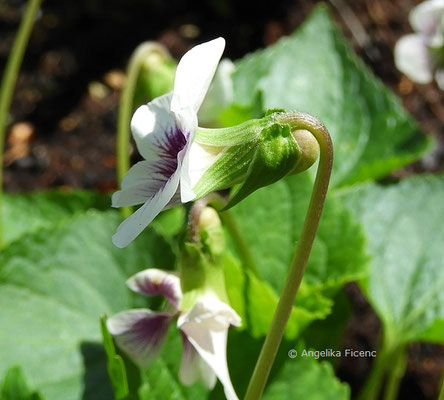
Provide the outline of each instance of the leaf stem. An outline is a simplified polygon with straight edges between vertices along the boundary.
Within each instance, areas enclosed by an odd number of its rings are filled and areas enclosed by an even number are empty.
[[[383,346],[373,363],[370,374],[362,390],[358,397],[358,400],[370,400],[377,399],[381,390],[385,374],[386,368],[386,360],[388,359],[389,353],[385,351]]]
[[[255,276],[259,277],[259,273],[257,269],[256,264],[248,246],[241,233],[234,218],[229,210],[226,210],[220,213],[221,218],[224,225],[227,229],[232,239],[242,261],[242,263],[245,269],[249,270],[255,274]]]
[[[379,353],[372,366],[370,374],[362,390],[358,397],[358,400],[373,400],[379,397],[385,381],[384,396],[384,400],[393,400],[397,398],[400,383],[405,371],[407,360],[407,345],[399,343],[396,339],[399,335],[394,334],[392,330],[386,326],[385,333],[380,349]]]
[[[295,112],[283,114],[282,121],[289,124],[293,130],[305,129],[312,133],[318,142],[320,149],[320,159],[312,194],[302,230],[282,294],[277,307],[271,326],[264,343],[252,376],[244,400],[257,400],[261,398],[266,383],[278,349],[284,334],[285,328],[295,300],[306,266],[320,219],[327,192],[333,161],[333,147],[329,133],[322,123],[310,115]]]
[[[397,348],[391,355],[390,369],[388,374],[387,381],[384,393],[384,400],[395,400],[398,398],[399,388],[402,379],[405,373],[407,362],[408,355],[406,346],[404,345]]]
[[[129,147],[130,139],[130,122],[133,109],[133,103],[136,86],[141,68],[149,55],[156,52],[169,59],[169,56],[164,48],[155,42],[148,41],[142,43],[136,48],[131,57],[128,64],[126,82],[121,95],[119,105],[117,125],[117,140],[116,144],[117,164],[117,179],[120,183],[124,176],[129,169],[130,161]],[[120,212],[126,217],[130,215],[131,211],[131,207],[122,207]]]
[[[42,0],[29,0],[23,17],[20,24],[10,55],[8,59],[2,79],[0,93],[0,248],[3,247],[3,225],[2,216],[3,210],[2,206],[3,194],[3,158],[4,146],[8,117],[8,113],[11,103],[15,85],[24,54],[31,32],[38,11]]]

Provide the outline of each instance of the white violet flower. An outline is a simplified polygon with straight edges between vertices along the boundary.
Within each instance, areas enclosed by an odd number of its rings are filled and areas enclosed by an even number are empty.
[[[218,377],[224,388],[227,400],[238,400],[230,379],[227,364],[226,353],[228,329],[230,325],[239,326],[241,321],[240,317],[230,306],[219,299],[212,291],[208,291],[198,299],[190,311],[184,311],[180,309],[182,294],[179,277],[173,273],[157,269],[147,269],[136,274],[127,281],[128,288],[136,292],[147,296],[162,295],[169,301],[163,312],[157,312],[147,309],[135,309],[121,312],[107,319],[107,328],[114,337],[118,345],[141,367],[145,367],[151,363],[158,353],[165,340],[171,320],[178,316],[177,325],[181,332],[183,344],[183,352],[179,375],[181,382],[187,386],[199,380],[209,389],[213,388]]]
[[[415,7],[410,11],[409,18],[410,23],[416,33],[404,36],[397,42],[394,52],[394,59],[397,68],[415,82],[420,83],[431,83],[434,77],[440,88],[444,90],[444,0],[428,0]]]
[[[177,67],[173,91],[157,98],[149,103],[138,108],[132,118],[131,129],[139,152],[145,160],[137,163],[130,169],[121,182],[121,189],[112,195],[112,207],[122,207],[143,204],[135,213],[122,222],[113,237],[113,243],[119,247],[124,247],[137,237],[150,222],[164,209],[192,200],[196,197],[191,187],[189,172],[189,150],[198,126],[197,113],[210,85],[225,46],[225,39],[219,38],[194,47],[182,57]]]

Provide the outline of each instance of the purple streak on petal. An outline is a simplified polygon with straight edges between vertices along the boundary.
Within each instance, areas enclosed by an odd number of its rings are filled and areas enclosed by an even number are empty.
[[[180,129],[177,125],[176,126],[168,129],[165,133],[164,137],[156,139],[156,145],[158,149],[158,155],[162,162],[157,165],[156,172],[159,173],[168,178],[177,170],[178,164],[178,155],[181,150],[183,150],[187,143],[187,137]]]
[[[138,293],[148,296],[162,295],[174,306],[177,311],[179,303],[182,297],[182,295],[179,277],[174,273],[157,269],[148,269],[138,273],[127,280],[127,284],[130,289]]]
[[[122,248],[126,246],[140,234],[152,221],[169,203],[177,191],[180,182],[181,162],[181,151],[178,155],[178,168],[165,182],[165,183],[154,196],[149,198],[137,211],[121,223],[112,238],[113,243],[118,247]]]
[[[134,362],[143,367],[149,365],[157,355],[165,339],[172,316],[166,313],[156,313],[146,309],[136,309],[121,312],[111,317],[107,321],[107,328],[116,341],[119,347],[123,350],[132,358]]]

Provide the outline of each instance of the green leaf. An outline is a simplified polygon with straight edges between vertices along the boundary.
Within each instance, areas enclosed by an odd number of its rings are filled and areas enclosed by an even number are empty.
[[[339,381],[335,376],[332,366],[326,362],[318,362],[312,358],[303,358],[299,357],[294,359],[289,359],[275,377],[265,391],[263,400],[282,400],[293,399],[316,400],[346,400],[350,399],[350,391],[347,385]]]
[[[242,318],[242,327],[247,329],[253,337],[261,337],[266,335],[271,324],[279,298],[274,289],[266,282],[258,278],[250,271],[244,271],[238,261],[228,255],[224,258],[224,265],[225,281],[229,283],[227,286],[227,292],[231,305]],[[295,338],[300,332],[314,320],[325,317],[329,314],[332,304],[330,300],[303,285],[298,295],[297,301],[292,310],[286,329],[285,335],[287,339]]]
[[[333,307],[330,314],[324,320],[316,320],[305,329],[302,335],[302,339],[304,342],[304,347],[321,351],[327,349],[337,350],[340,351],[343,346],[344,334],[350,318],[351,308],[348,297],[343,290],[340,290],[333,299]],[[341,359],[332,357],[328,360],[335,365]]]
[[[442,253],[442,245],[444,241],[444,178],[436,176],[419,176],[403,180],[400,184],[387,186],[369,185],[342,191],[340,199],[350,207],[363,223],[368,240],[368,246],[372,259],[369,276],[365,286],[368,297],[384,323],[387,338],[391,345],[423,339],[444,343],[444,265]]]
[[[113,340],[106,326],[106,317],[103,315],[100,320],[103,345],[107,356],[107,369],[113,389],[115,400],[125,399],[129,394],[128,382],[127,379],[125,365],[122,358],[118,355],[116,353]]]
[[[153,267],[170,269],[174,266],[175,260],[168,243],[152,230],[146,230],[139,239],[124,249],[118,249],[111,243],[111,237],[120,221],[120,216],[115,212],[90,212],[78,216],[53,229],[42,229],[11,244],[0,256],[0,374],[11,364],[16,363],[22,365],[27,376],[32,377],[32,383],[48,400],[92,399],[96,400],[113,398],[107,375],[103,347],[99,344],[101,339],[98,317],[104,313],[111,315],[119,311],[137,306],[146,306],[147,300],[141,296],[134,295],[126,288],[125,279],[144,268]]]
[[[245,199],[231,210],[241,232],[250,249],[259,271],[259,275],[275,289],[280,295],[302,226],[312,189],[312,182],[307,173],[288,177],[270,186],[260,189]],[[352,280],[362,278],[366,272],[367,255],[365,253],[365,239],[359,223],[347,209],[337,199],[327,198],[317,235],[304,277],[304,281],[308,287],[320,289],[335,289]]]
[[[6,371],[5,375],[0,387],[0,400],[43,400],[43,398],[37,393],[31,390],[28,385],[25,377],[21,368],[16,366],[10,368]]]
[[[257,100],[258,93],[262,93],[263,109],[276,108],[306,112],[315,116],[325,123],[331,134],[335,150],[335,160],[332,178],[332,186],[349,184],[378,178],[420,157],[426,149],[428,142],[420,132],[416,124],[403,109],[398,99],[385,88],[382,84],[354,54],[332,21],[324,7],[319,7],[298,31],[289,37],[282,39],[274,45],[250,55],[239,61],[233,76],[235,96],[235,103],[246,106]]]
[[[159,233],[165,236],[174,236],[178,234],[182,229],[185,223],[186,217],[185,207],[179,206],[164,211],[159,214],[151,224]]]
[[[35,232],[45,227],[49,227],[55,224],[77,212],[87,210],[91,208],[105,210],[110,207],[110,201],[109,196],[90,191],[74,191],[74,192],[56,190],[54,191],[29,193],[25,194],[4,194],[4,198],[2,204],[3,221],[4,227],[4,242],[7,244],[19,238],[26,233]]]

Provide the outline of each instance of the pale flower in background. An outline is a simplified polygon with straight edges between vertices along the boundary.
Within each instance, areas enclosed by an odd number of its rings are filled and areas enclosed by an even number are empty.
[[[424,84],[432,82],[435,79],[439,87],[444,90],[444,0],[430,0],[422,3],[412,9],[409,15],[409,20],[412,27],[416,33],[403,36],[397,43],[395,47],[394,54],[395,64],[397,68],[415,82]]]
[[[216,121],[221,112],[233,102],[234,93],[233,82],[231,76],[235,69],[235,66],[231,60],[227,59],[223,59],[219,64],[213,80],[206,96],[198,112],[199,122],[203,125],[201,126],[210,125]]]
[[[141,233],[162,210],[194,199],[195,195],[190,185],[189,166],[189,150],[198,126],[197,113],[208,90],[225,46],[225,39],[219,38],[193,48],[182,57],[177,67],[173,91],[157,98],[151,102],[138,108],[131,121],[132,132],[139,152],[145,160],[134,165],[127,173],[121,183],[121,189],[112,196],[112,207],[132,206],[143,204],[137,211],[121,223],[113,237],[113,243],[119,247],[125,247]]]
[[[165,340],[170,324],[174,318],[178,317],[177,326],[180,330],[183,343],[183,352],[179,375],[181,382],[187,386],[199,380],[209,389],[215,387],[217,377],[223,385],[227,400],[238,400],[229,376],[226,354],[228,329],[230,325],[240,326],[241,320],[237,313],[227,304],[219,299],[213,291],[208,290],[196,299],[194,306],[189,310],[181,310],[181,300],[183,296],[179,277],[171,272],[155,269],[147,269],[136,274],[127,281],[127,285],[131,290],[146,296],[163,295],[168,302],[163,311],[157,312],[147,309],[136,309],[123,311],[107,319],[107,328],[118,344],[139,366],[146,367],[154,360]]]

